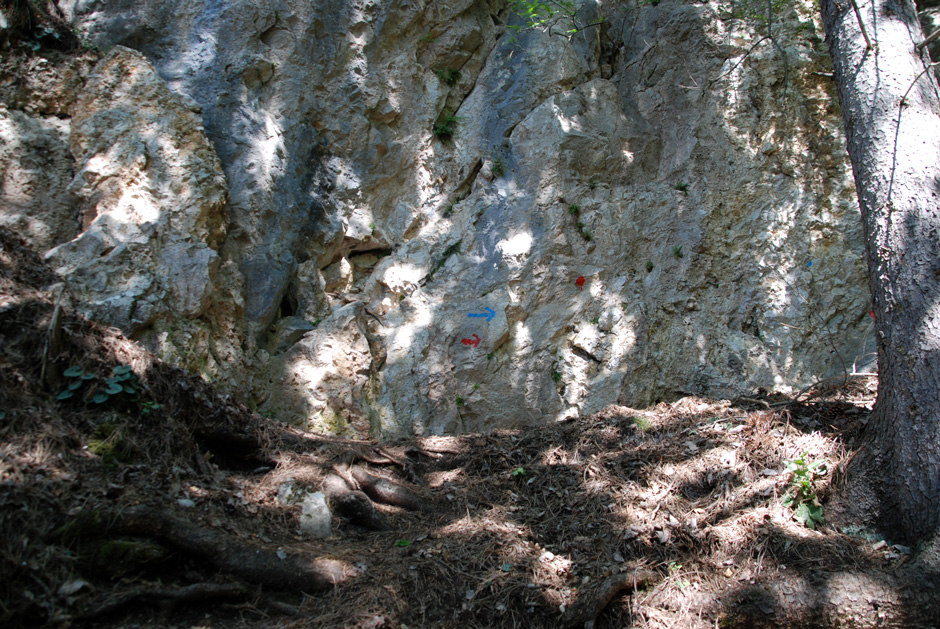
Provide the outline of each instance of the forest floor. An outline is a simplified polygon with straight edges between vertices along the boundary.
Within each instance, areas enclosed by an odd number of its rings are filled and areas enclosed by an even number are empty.
[[[731,402],[690,397],[644,410],[613,406],[591,417],[490,434],[422,438],[386,443],[312,435],[258,415],[220,395],[199,378],[161,363],[118,333],[70,314],[42,262],[12,234],[0,228],[0,626],[197,627],[583,627],[932,626],[904,611],[916,551],[861,528],[828,523],[827,500],[872,408],[876,384],[873,378],[842,379],[803,393],[799,400],[770,396]],[[323,489],[335,507],[329,537],[313,537],[301,528],[303,492]],[[71,399],[56,399],[72,386]]]

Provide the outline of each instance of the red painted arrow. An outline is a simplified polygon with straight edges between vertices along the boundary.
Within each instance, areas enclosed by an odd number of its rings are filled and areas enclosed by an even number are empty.
[[[472,334],[472,339],[469,338],[461,339],[462,344],[470,346],[477,347],[481,341],[480,337],[476,334]]]

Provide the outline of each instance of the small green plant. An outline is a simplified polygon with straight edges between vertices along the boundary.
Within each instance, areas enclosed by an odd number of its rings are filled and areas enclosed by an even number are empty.
[[[645,268],[647,272],[647,273],[652,272],[655,267],[651,260],[647,260],[645,264]]]
[[[456,85],[459,81],[461,77],[461,74],[459,70],[446,68],[437,70],[436,74],[440,81],[450,86]]]
[[[592,177],[588,182],[588,186],[590,190],[594,191],[597,187],[598,183],[596,179]]]
[[[559,383],[562,377],[561,373],[557,371],[553,371],[551,374],[551,378],[555,383]]]
[[[451,139],[456,130],[458,123],[464,119],[445,110],[442,114],[441,120],[433,128],[433,133],[439,140],[444,141]]]
[[[406,539],[401,539],[396,541],[394,545],[397,547],[407,547],[411,545],[412,543],[410,540]]]
[[[370,231],[374,234],[374,233],[376,229],[376,224],[373,222],[369,224]]]
[[[492,174],[496,177],[502,177],[505,173],[505,164],[501,158],[496,158],[493,162],[492,170]]]
[[[488,353],[487,356],[487,360],[492,360],[495,356],[496,355],[492,353]]]
[[[454,208],[453,204],[449,204],[443,211],[442,213],[443,217],[448,218],[453,214],[453,210]]]
[[[679,182],[674,185],[676,190],[684,193],[688,191],[689,185],[688,183],[683,182]]]
[[[569,213],[575,216],[580,216],[581,206],[577,204],[569,204],[568,209]]]
[[[437,41],[437,39],[432,37],[430,33],[427,33],[427,34],[420,36],[419,39],[420,42],[428,43],[432,43]]]
[[[683,566],[675,561],[670,561],[668,564],[668,572],[675,577],[677,586],[683,590],[689,587],[692,584],[686,579],[682,578],[682,572]]]
[[[154,412],[158,411],[161,407],[159,403],[152,401],[144,401],[142,404],[141,413],[145,415]]]
[[[640,416],[632,416],[627,419],[639,429],[645,432],[651,429],[652,425],[649,421],[644,418]]]
[[[672,253],[674,257],[678,259],[683,257],[684,255],[682,246],[674,246],[672,250]]]
[[[102,380],[94,374],[86,371],[80,366],[75,365],[70,367],[62,374],[71,380],[66,389],[57,396],[57,400],[68,400],[84,389],[83,399],[97,404],[102,404],[114,396],[121,394],[129,395],[134,401],[140,398],[140,387],[138,378],[129,365],[119,365],[113,368],[111,376]]]
[[[526,471],[525,471],[524,467],[520,466],[513,470],[511,474],[514,477],[521,477],[526,475]]]
[[[458,406],[464,406],[465,404],[465,399],[461,396],[456,394],[455,399],[455,404]]]
[[[787,463],[787,471],[791,474],[790,485],[783,499],[784,506],[794,509],[794,518],[802,524],[812,529],[824,522],[823,509],[819,503],[816,486],[818,478],[826,473],[826,466],[824,461],[808,461],[808,454],[804,453],[799,457]]]
[[[584,240],[589,242],[593,240],[593,237],[591,233],[585,230],[581,230],[580,234]]]
[[[597,325],[599,322],[599,316],[595,316],[591,321],[592,324]]]
[[[475,383],[473,386],[473,390],[478,390],[480,386],[478,383]]]
[[[261,416],[265,418],[270,419],[274,417],[274,412],[270,409],[266,409],[260,412]]]

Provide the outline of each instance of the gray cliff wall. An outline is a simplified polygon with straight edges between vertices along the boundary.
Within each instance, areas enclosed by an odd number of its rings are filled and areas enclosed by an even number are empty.
[[[655,6],[587,2],[579,15],[584,22],[605,21],[572,37],[506,30],[512,18],[499,1],[180,0],[148,3],[70,0],[59,3],[86,38],[110,53],[95,67],[70,116],[53,125],[36,113],[0,110],[0,126],[45,126],[55,148],[68,136],[75,181],[67,185],[74,213],[96,221],[69,230],[41,229],[43,243],[96,317],[113,322],[175,362],[194,368],[276,417],[320,430],[391,435],[487,430],[593,412],[613,402],[639,406],[689,393],[731,398],[761,388],[787,391],[872,361],[868,296],[858,210],[820,27],[810,5],[784,8],[775,25],[776,47],[758,18],[731,14],[731,4],[664,1]],[[104,114],[86,108],[101,101],[101,77],[130,66],[157,86],[145,100],[164,111],[163,118],[129,121],[124,132],[87,122]],[[98,271],[102,255],[118,259],[122,246],[142,263],[122,269],[120,282]],[[105,92],[110,111],[143,111],[139,95]],[[121,231],[103,219],[126,206],[152,208],[151,223],[124,210]]]

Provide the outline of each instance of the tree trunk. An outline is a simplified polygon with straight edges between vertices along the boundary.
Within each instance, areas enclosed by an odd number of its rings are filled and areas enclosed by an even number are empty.
[[[879,389],[875,411],[867,429],[867,445],[850,465],[848,475],[850,501],[864,497],[862,508],[873,508],[877,523],[891,539],[921,540],[936,531],[940,514],[940,269],[940,99],[934,73],[928,70],[929,58],[916,47],[924,38],[914,7],[906,0],[858,0],[859,15],[873,47],[869,49],[851,0],[822,0],[822,11],[838,89],[864,227],[878,351]]]

